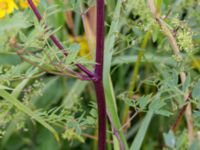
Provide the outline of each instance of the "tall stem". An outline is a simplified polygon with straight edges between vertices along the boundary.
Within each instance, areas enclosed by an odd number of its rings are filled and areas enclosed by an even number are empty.
[[[96,57],[95,74],[97,77],[97,81],[94,81],[94,85],[95,85],[97,100],[98,106],[98,136],[99,140],[98,149],[101,150],[105,150],[106,140],[106,110],[105,97],[103,85],[103,80],[102,82],[103,76],[103,70],[104,52],[104,0],[97,0],[97,27],[96,46]]]
[[[105,98],[104,93],[103,82],[99,80],[94,82],[97,99],[98,109],[98,150],[105,150],[106,140],[106,113]]]
[[[98,137],[99,141],[98,148],[100,150],[105,150],[106,144],[106,110],[105,97],[102,78],[103,80],[103,71],[104,51],[104,0],[97,0],[97,24],[96,51],[96,58],[95,73],[91,72],[81,64],[76,64],[77,67],[88,75],[88,76],[93,82],[95,86],[96,96],[97,96],[98,112]],[[33,11],[39,22],[40,20],[41,22],[42,17],[32,1],[33,0],[28,0],[29,5]],[[68,54],[64,49],[64,48],[56,38],[53,34],[50,37],[54,44],[62,51],[65,56],[69,55]],[[86,80],[88,78],[83,78],[84,81],[84,79]]]

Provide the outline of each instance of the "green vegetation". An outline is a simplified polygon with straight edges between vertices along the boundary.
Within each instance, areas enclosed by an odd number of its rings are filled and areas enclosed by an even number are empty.
[[[157,149],[170,150],[200,150],[200,24],[200,0],[105,0],[105,16],[101,6],[103,0],[65,0],[45,0],[37,1],[35,9],[39,11],[42,18],[34,15],[33,8],[28,7],[28,3],[24,3],[23,8],[21,0],[10,1],[0,0],[0,150],[98,150],[104,150],[104,129],[106,125],[106,150],[153,150]],[[10,12],[3,7],[7,4],[14,8]],[[105,97],[107,119],[105,120],[104,93]],[[102,46],[104,42],[104,60],[102,60]],[[99,7],[96,15],[97,3]],[[104,30],[104,41],[103,40],[103,28]],[[102,139],[98,140],[99,135]]]

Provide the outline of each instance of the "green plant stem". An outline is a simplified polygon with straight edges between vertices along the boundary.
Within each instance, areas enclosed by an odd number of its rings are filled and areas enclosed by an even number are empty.
[[[132,75],[130,84],[129,89],[129,96],[131,96],[133,91],[134,91],[135,87],[135,82],[136,84],[137,77],[139,70],[142,58],[144,55],[145,49],[150,37],[151,37],[151,31],[147,31],[144,37],[144,39],[141,45],[141,50],[138,55],[136,63],[134,66],[133,72]]]
[[[143,41],[141,45],[141,51],[139,53],[135,64],[134,67],[132,74],[131,80],[129,88],[129,96],[130,98],[133,94],[133,90],[134,91],[137,78],[137,77],[141,63],[143,55],[144,57],[145,48],[148,42],[150,37],[151,37],[151,31],[149,31],[151,30],[147,31],[144,37]],[[124,109],[124,112],[122,116],[123,120],[122,122],[125,123],[128,117],[129,110],[129,106],[126,105]]]

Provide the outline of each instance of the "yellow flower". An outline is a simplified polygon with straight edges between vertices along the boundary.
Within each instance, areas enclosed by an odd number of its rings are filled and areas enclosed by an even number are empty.
[[[13,1],[15,0],[0,0],[0,19],[4,18],[6,15],[12,13],[15,9],[19,9],[18,8],[15,2]]]
[[[196,59],[192,60],[192,66],[195,70],[196,69],[200,70],[200,60],[199,59]]]
[[[75,42],[81,45],[80,46],[79,56],[85,57],[90,60],[92,59],[92,56],[91,56],[87,40],[85,36],[80,36],[76,37],[71,37],[69,38],[71,43]]]
[[[25,9],[29,7],[27,0],[20,0],[19,3],[20,7],[23,9]],[[38,5],[40,1],[41,0],[33,0],[34,5],[37,6],[38,6]]]

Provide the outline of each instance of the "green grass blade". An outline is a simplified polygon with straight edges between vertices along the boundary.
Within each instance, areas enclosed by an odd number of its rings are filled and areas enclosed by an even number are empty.
[[[110,75],[110,70],[112,58],[113,49],[115,41],[115,37],[114,33],[118,32],[120,27],[121,26],[119,22],[122,3],[121,1],[118,1],[115,10],[115,15],[110,27],[110,30],[105,42],[105,46],[104,65],[104,77],[103,79],[104,83],[104,87],[106,100],[107,110],[109,114],[112,119],[112,121],[114,124],[115,128],[119,130],[121,127],[120,119],[119,118],[117,112],[116,101],[115,99],[113,87]],[[128,145],[125,137],[122,131],[119,131],[120,137],[122,141],[125,146],[125,149],[128,149]],[[114,140],[114,145],[119,145],[118,141]],[[115,149],[119,148],[119,146],[117,147],[115,147]],[[113,138],[115,138],[114,136]]]
[[[38,68],[35,68],[35,69],[31,71],[28,75],[28,78],[24,79],[23,81],[18,84],[12,92],[12,96],[16,98],[18,98],[23,89],[31,79],[29,77],[33,76],[34,74],[38,72]]]
[[[47,129],[53,134],[57,141],[59,141],[59,137],[57,131],[56,133],[55,129],[39,116],[37,115],[31,110],[18,100],[10,94],[4,90],[0,90],[0,96],[4,98],[4,99],[8,101],[15,106],[15,107],[23,112],[35,120],[42,125]]]
[[[74,104],[77,100],[78,98],[84,90],[87,85],[89,82],[85,81],[77,80],[73,85],[70,90],[66,97],[64,98],[62,106],[63,104],[64,106],[64,107],[68,108],[72,108]]]
[[[138,131],[136,136],[131,146],[130,150],[140,150],[142,145],[142,143],[145,137],[147,130],[152,119],[153,115],[154,114],[152,110],[149,110],[146,115],[142,123],[140,129],[139,127],[139,131]]]

